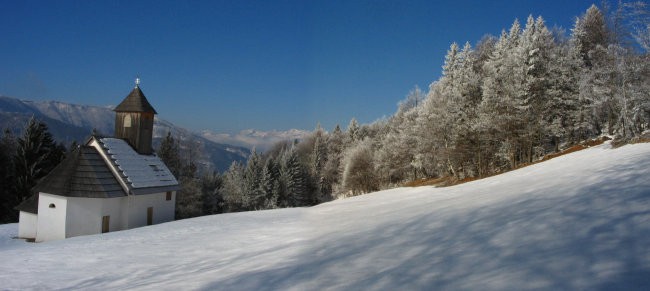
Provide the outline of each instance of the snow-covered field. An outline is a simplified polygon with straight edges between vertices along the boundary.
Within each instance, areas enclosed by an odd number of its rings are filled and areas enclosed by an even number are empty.
[[[471,290],[538,289],[621,290],[650,289],[650,144],[637,144],[611,150],[606,144],[498,176],[449,188],[400,188],[323,204],[316,207],[218,215],[180,221],[125,231],[37,244],[10,239],[17,234],[17,224],[0,225],[0,289],[84,289],[93,290],[118,289],[185,290],[189,289],[260,290],[380,289],[387,290],[422,289],[467,289]]]

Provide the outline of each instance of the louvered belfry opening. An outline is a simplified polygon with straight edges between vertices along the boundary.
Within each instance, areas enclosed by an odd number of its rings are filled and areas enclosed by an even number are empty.
[[[115,109],[116,114],[115,127],[115,137],[125,139],[138,153],[148,155],[153,153],[152,142],[154,115],[157,113],[147,99],[137,84],[136,86],[129,94]]]

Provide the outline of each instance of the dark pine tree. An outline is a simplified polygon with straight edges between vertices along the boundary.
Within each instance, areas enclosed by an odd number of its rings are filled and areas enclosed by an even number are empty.
[[[42,178],[46,175],[63,159],[65,151],[65,147],[56,144],[48,130],[48,126],[32,117],[25,128],[22,136],[17,139],[16,153],[14,157],[15,171],[15,196],[13,199],[14,206],[26,199],[33,194],[31,190],[37,183]]]
[[[17,212],[13,209],[18,201],[14,195],[15,191],[14,182],[15,178],[14,173],[14,166],[12,158],[16,149],[16,141],[11,131],[5,130],[3,137],[0,140],[0,223],[8,223],[17,221]]]
[[[166,137],[162,140],[157,154],[161,159],[165,163],[172,173],[177,179],[180,179],[181,169],[182,167],[180,157],[178,142],[172,137],[170,132],[168,132]]]

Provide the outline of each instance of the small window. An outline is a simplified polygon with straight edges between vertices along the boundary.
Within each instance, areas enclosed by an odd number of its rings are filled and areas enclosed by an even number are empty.
[[[54,203],[50,203],[52,204],[49,204],[49,208],[56,208],[55,204]]]
[[[124,119],[124,127],[130,127],[132,126],[131,117],[130,115],[126,115]]]
[[[167,192],[166,193],[166,201],[170,201],[172,197],[172,193],[173,192],[169,191]]]

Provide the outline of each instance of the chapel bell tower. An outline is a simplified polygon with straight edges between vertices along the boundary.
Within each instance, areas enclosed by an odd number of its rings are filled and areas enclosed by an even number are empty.
[[[116,112],[115,127],[115,137],[125,139],[138,153],[148,155],[153,153],[152,143],[154,116],[157,113],[148,101],[139,87],[140,80],[136,77],[135,88],[129,94],[114,110]]]

